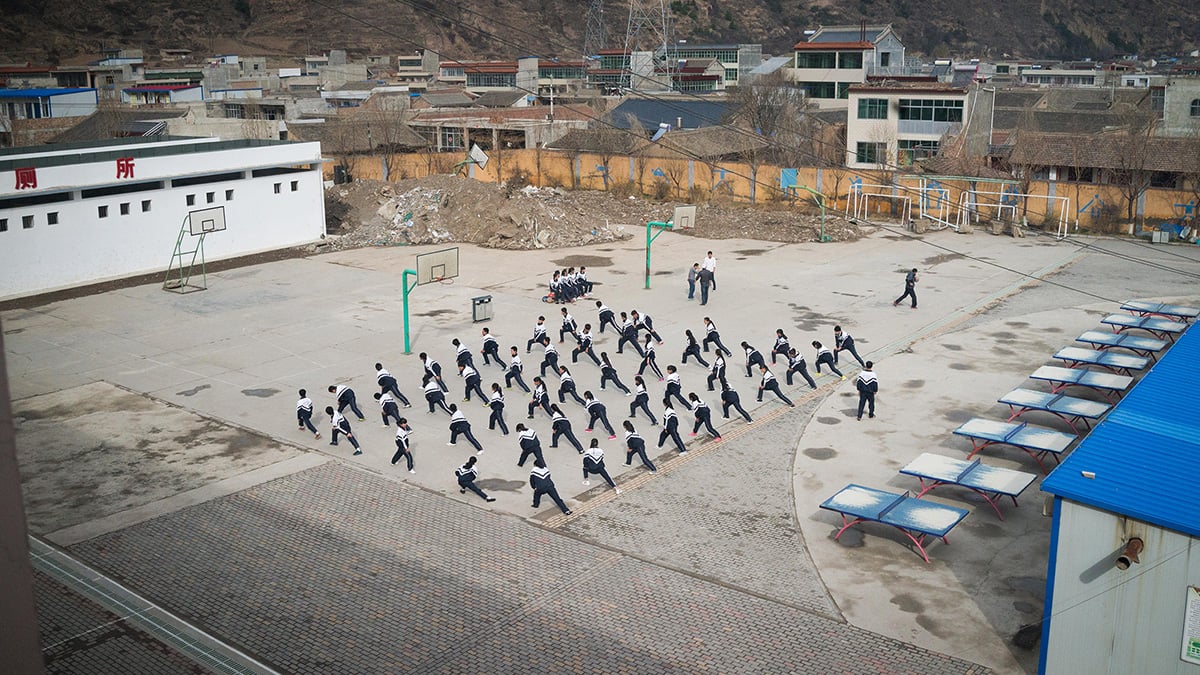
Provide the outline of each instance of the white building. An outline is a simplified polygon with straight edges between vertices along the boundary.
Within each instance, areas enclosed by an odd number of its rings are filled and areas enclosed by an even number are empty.
[[[304,244],[320,238],[325,233],[320,144],[158,136],[0,150],[0,300],[145,273],[165,272],[183,223],[191,211],[223,206],[228,229],[205,237],[206,259],[228,258]]]
[[[850,105],[847,124],[847,167],[862,169],[907,166],[916,160],[935,156],[945,135],[960,129],[967,114],[968,98],[966,89],[935,82],[887,82],[879,84],[852,85],[848,91]]]
[[[9,120],[54,118],[87,116],[95,112],[98,104],[97,90],[93,88],[50,88],[46,89],[0,89],[0,117]]]
[[[793,66],[787,73],[787,78],[805,91],[807,97],[823,108],[846,108],[850,85],[866,82],[869,75],[896,75],[905,73],[905,48],[889,24],[884,26],[831,26],[812,31],[807,40],[793,46]]]
[[[204,91],[202,85],[141,85],[122,89],[122,102],[136,107],[143,106],[168,106],[190,102],[202,102],[204,98]]]

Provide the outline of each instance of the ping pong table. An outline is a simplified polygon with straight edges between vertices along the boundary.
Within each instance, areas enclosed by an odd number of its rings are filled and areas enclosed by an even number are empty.
[[[1070,386],[1080,386],[1090,388],[1100,392],[1115,400],[1120,394],[1129,388],[1133,381],[1134,377],[1100,372],[1084,369],[1075,369],[1056,366],[1042,366],[1030,375],[1030,379],[1049,382],[1051,386],[1051,392],[1058,393]]]
[[[838,539],[849,528],[862,522],[878,522],[895,528],[911,540],[926,563],[930,562],[924,546],[927,537],[937,537],[948,545],[947,534],[969,514],[966,510],[912,497],[909,492],[898,494],[850,483],[821,504],[820,508],[836,512],[842,517],[843,525],[834,538]]]
[[[1095,349],[1104,350],[1115,348],[1127,349],[1140,356],[1156,360],[1158,352],[1165,348],[1168,343],[1162,340],[1125,333],[1118,333],[1096,330],[1088,330],[1074,340],[1080,343],[1092,345]]]
[[[1017,388],[1000,398],[999,402],[1009,406],[1011,413],[1009,422],[1028,412],[1048,412],[1063,420],[1078,434],[1077,424],[1082,423],[1086,428],[1090,428],[1090,421],[1098,419],[1109,411],[1111,404],[1080,398],[1072,397],[1059,393],[1053,393]]]
[[[1136,300],[1131,300],[1121,304],[1121,309],[1138,316],[1157,316],[1187,323],[1200,316],[1200,309],[1178,305]]]
[[[1064,347],[1054,354],[1053,358],[1063,361],[1071,368],[1089,365],[1095,365],[1122,375],[1131,376],[1133,372],[1143,370],[1151,362],[1147,357],[1076,347]]]
[[[952,433],[969,438],[974,448],[966,459],[971,459],[982,450],[992,445],[1008,445],[1024,451],[1036,461],[1044,474],[1048,472],[1042,460],[1047,456],[1053,456],[1057,464],[1062,453],[1077,439],[1076,435],[1049,429],[1030,426],[1025,423],[1002,422],[978,418],[974,418],[956,428]]]
[[[1017,497],[1037,479],[1035,474],[982,464],[979,459],[967,461],[930,453],[924,453],[902,468],[899,473],[917,477],[922,487],[916,498],[922,497],[928,492],[942,485],[951,485],[964,487],[977,493],[993,508],[1000,520],[1004,520],[996,502],[1007,495],[1017,507]]]
[[[1177,335],[1187,330],[1188,324],[1181,322],[1153,316],[1130,316],[1119,314],[1111,314],[1102,319],[1101,323],[1111,326],[1115,332],[1119,333],[1130,329],[1138,329],[1148,331],[1160,339],[1168,339],[1173,343]]]

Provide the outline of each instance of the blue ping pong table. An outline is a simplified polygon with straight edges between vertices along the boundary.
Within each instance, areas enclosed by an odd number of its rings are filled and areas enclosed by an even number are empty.
[[[1098,330],[1088,330],[1074,340],[1080,343],[1092,345],[1095,349],[1104,350],[1117,348],[1129,350],[1140,356],[1156,360],[1158,352],[1164,349],[1169,344],[1162,340],[1125,333],[1116,333]]]
[[[1090,388],[1102,393],[1114,400],[1130,387],[1134,378],[1127,376],[1081,369],[1075,369],[1056,366],[1042,366],[1030,375],[1031,379],[1048,382],[1051,386],[1051,392],[1058,393],[1070,386],[1078,386]]]
[[[1036,478],[1035,474],[982,464],[978,458],[968,461],[930,453],[923,453],[899,471],[903,474],[917,477],[922,487],[916,496],[920,498],[930,491],[942,485],[952,485],[964,487],[977,493],[992,507],[1001,521],[1005,520],[998,507],[997,501],[1008,496],[1017,507],[1017,498]]]
[[[924,546],[928,536],[936,537],[948,545],[947,534],[968,515],[968,511],[912,497],[908,492],[898,494],[850,483],[821,504],[820,508],[836,512],[842,516],[843,525],[834,538],[838,539],[849,528],[862,522],[879,522],[897,529],[913,543],[926,563],[930,562]]]
[[[1024,451],[1036,461],[1044,474],[1048,472],[1042,460],[1047,456],[1053,456],[1057,465],[1060,455],[1076,440],[1077,436],[1064,432],[1032,426],[1022,423],[1003,422],[974,418],[959,426],[953,433],[968,438],[972,443],[973,449],[966,459],[971,459],[982,450],[993,445],[1008,445]]]
[[[1018,388],[1001,397],[998,401],[1009,406],[1011,413],[1009,422],[1028,412],[1038,411],[1051,413],[1063,420],[1078,434],[1077,424],[1082,423],[1086,428],[1090,428],[1090,421],[1099,419],[1111,409],[1111,404],[1068,396],[1060,393],[1052,393]]]
[[[1131,316],[1119,314],[1111,314],[1102,319],[1101,323],[1112,327],[1115,332],[1123,332],[1130,329],[1138,329],[1148,331],[1160,339],[1167,339],[1173,342],[1177,336],[1187,330],[1188,324],[1163,318],[1151,316]]]
[[[1187,323],[1200,316],[1200,309],[1178,305],[1135,300],[1131,300],[1121,304],[1121,309],[1132,313],[1138,316],[1157,316]]]
[[[1136,371],[1143,370],[1151,362],[1147,357],[1076,347],[1064,347],[1054,354],[1053,358],[1067,363],[1068,367],[1075,368],[1082,366],[1093,365],[1101,367],[1118,374],[1130,376]]]

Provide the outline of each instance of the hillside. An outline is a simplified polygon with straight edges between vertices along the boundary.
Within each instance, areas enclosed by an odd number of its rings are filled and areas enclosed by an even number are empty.
[[[538,54],[572,57],[582,41],[588,0],[95,0],[85,3],[63,0],[3,0],[5,20],[0,23],[0,62],[27,61],[57,63],[94,55],[101,46],[143,47],[150,58],[160,48],[185,47],[204,53],[235,52],[282,56],[344,48],[352,54],[409,52],[422,47],[435,49],[449,58],[488,58]],[[963,55],[998,58],[1005,54],[1024,57],[1071,58],[1134,51],[1147,55],[1195,49],[1200,41],[1200,3],[1166,0],[1140,4],[1136,13],[1120,0],[1016,0],[988,3],[965,3],[954,0],[860,0],[856,2],[759,0],[673,0],[670,4],[676,19],[676,38],[697,42],[762,42],[767,53],[786,53],[808,28],[819,25],[893,22],[911,52],[937,56]],[[606,20],[613,47],[623,40],[629,4],[613,0],[606,5]]]

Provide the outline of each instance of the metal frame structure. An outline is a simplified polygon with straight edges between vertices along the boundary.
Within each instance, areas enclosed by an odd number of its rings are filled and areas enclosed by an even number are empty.
[[[902,205],[901,212],[902,221],[907,228],[912,221],[912,198],[906,195],[895,194],[897,189],[908,189],[897,185],[852,184],[850,188],[846,212],[849,217],[855,220],[869,220],[869,197],[873,197],[899,201]],[[874,190],[889,190],[886,192]]]
[[[183,219],[163,285],[163,290],[184,294],[207,289],[206,264],[204,249],[205,236],[211,233],[225,230],[224,206],[191,212]],[[187,251],[183,250],[183,242],[186,235],[197,236],[195,248]],[[206,216],[210,214],[214,217],[204,219],[198,227],[193,221],[194,216]],[[198,284],[194,282],[194,271],[198,260],[200,279]]]

